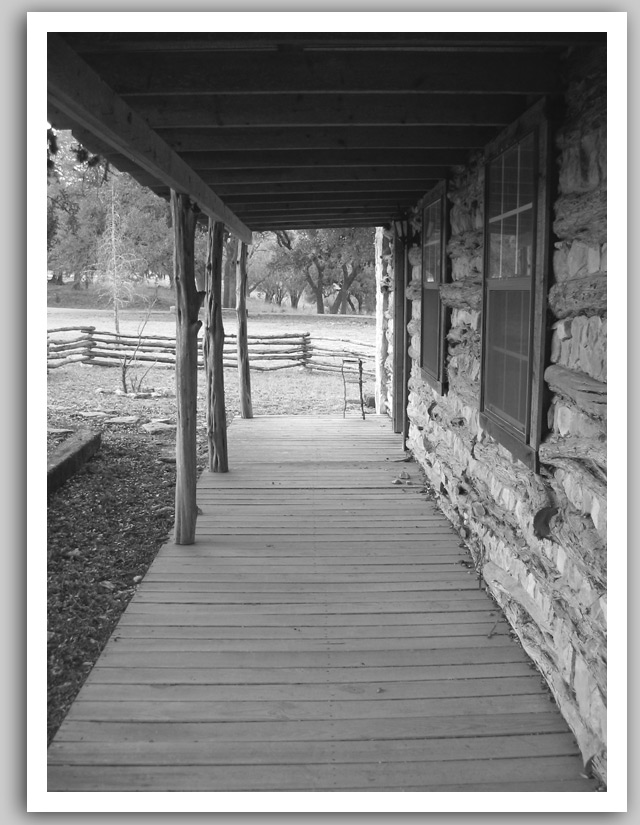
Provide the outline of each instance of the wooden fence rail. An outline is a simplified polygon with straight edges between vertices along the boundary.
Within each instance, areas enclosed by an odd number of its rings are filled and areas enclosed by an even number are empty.
[[[47,338],[47,367],[53,369],[73,363],[84,362],[95,366],[118,367],[126,359],[131,363],[141,362],[174,365],[176,357],[176,337],[157,335],[130,335],[97,330],[92,326],[50,328]],[[247,335],[251,370],[268,371],[300,367],[317,371],[342,372],[343,359],[361,359],[365,376],[373,376],[375,371],[375,346],[349,339],[313,338],[308,332],[274,335]],[[237,366],[237,335],[225,334],[223,365],[230,368]],[[199,368],[205,366],[200,345],[198,361]],[[346,366],[345,371],[357,371],[357,367]]]

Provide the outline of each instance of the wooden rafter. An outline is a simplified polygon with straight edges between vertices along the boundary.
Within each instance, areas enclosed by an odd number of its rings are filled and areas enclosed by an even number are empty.
[[[226,128],[172,129],[157,130],[161,138],[178,153],[213,152],[261,152],[293,150],[339,150],[382,149],[387,152],[392,152],[396,149],[423,149],[480,148],[495,137],[495,126],[476,126],[472,129],[457,125],[415,126],[398,125],[392,126],[387,125],[374,128],[369,126],[285,127],[266,126],[259,129]]]
[[[167,104],[162,98],[136,96],[130,101],[153,128],[252,128],[270,126],[285,127],[336,126],[441,126],[450,125],[467,126],[486,125],[499,127],[508,125],[520,114],[525,104],[518,95],[422,95],[417,107],[415,94],[379,95],[365,93],[335,96],[312,94],[297,95],[285,94],[270,95],[252,94],[238,96],[220,95],[183,95]]]
[[[79,32],[64,35],[78,52],[119,54],[123,52],[184,51],[274,50],[282,47],[333,50],[364,48],[393,52],[404,49],[439,50],[451,49],[458,50],[504,49],[524,51],[543,48],[606,44],[606,32],[416,32],[386,32],[380,33],[321,33],[299,32],[280,33],[194,32],[185,33],[175,32],[106,32],[98,35]]]
[[[264,51],[256,52],[224,51],[172,53],[170,62],[156,55],[143,53],[121,53],[115,61],[111,55],[93,54],[87,56],[87,62],[99,72],[120,95],[148,95],[280,93],[303,94],[312,92],[327,93],[453,93],[541,95],[556,92],[558,87],[558,55],[550,52],[543,61],[532,60],[528,53],[512,52],[474,52],[469,53],[406,51],[395,52],[390,60],[381,61],[378,53],[363,50],[355,52],[325,51],[290,52]]]
[[[67,45],[58,35],[50,34],[48,42],[48,96],[55,108],[65,113],[74,124],[98,136],[101,141],[109,145],[167,186],[190,196],[208,216],[225,224],[230,231],[247,243],[251,243],[251,231],[174,151],[150,129],[146,122],[115,94]]]

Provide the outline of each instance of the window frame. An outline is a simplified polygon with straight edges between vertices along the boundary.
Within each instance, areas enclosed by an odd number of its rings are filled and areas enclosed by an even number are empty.
[[[420,354],[419,363],[422,377],[440,396],[446,392],[448,384],[445,365],[446,357],[446,338],[450,317],[450,311],[441,300],[440,287],[450,281],[449,259],[446,253],[448,238],[449,217],[448,184],[447,180],[442,180],[422,198],[421,206],[422,229],[420,238],[421,256],[421,311],[420,334]],[[440,266],[434,282],[427,282],[425,276],[425,212],[436,203],[440,203],[440,215],[441,225],[439,249],[440,257]],[[436,369],[435,372],[425,365],[425,323],[426,319],[425,304],[425,291],[437,293],[437,321],[438,327],[436,335]]]
[[[551,267],[551,208],[556,185],[553,163],[552,139],[553,118],[549,99],[543,99],[503,132],[498,138],[485,148],[485,186],[483,280],[482,343],[479,416],[480,426],[534,472],[539,472],[538,451],[546,427],[544,412],[547,401],[543,377],[549,346],[550,330],[547,323],[547,298]],[[524,432],[486,406],[488,378],[489,291],[517,290],[517,285],[508,285],[506,281],[489,288],[489,279],[490,249],[490,220],[489,213],[491,174],[491,165],[506,152],[517,146],[532,133],[534,137],[534,184],[532,270],[529,286],[527,399]]]

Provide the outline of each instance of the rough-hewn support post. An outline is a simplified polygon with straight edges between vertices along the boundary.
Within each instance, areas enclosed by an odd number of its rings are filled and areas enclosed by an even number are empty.
[[[198,335],[201,322],[197,319],[201,300],[196,288],[194,272],[194,236],[197,211],[187,196],[171,191],[171,202],[174,231],[174,272],[176,296],[176,385],[177,407],[175,514],[174,542],[181,545],[194,543],[197,514],[196,491],[197,474],[196,447]]]
[[[224,347],[224,332],[222,314],[222,265],[224,224],[209,220],[208,255],[206,270],[206,314],[203,344],[206,379],[206,419],[208,443],[209,471],[223,473],[228,471],[227,434],[224,385],[223,351]]]
[[[242,241],[237,262],[236,289],[236,307],[238,327],[237,338],[237,351],[240,401],[241,405],[241,414],[243,418],[253,418],[248,346],[246,294],[247,286],[247,245]]]

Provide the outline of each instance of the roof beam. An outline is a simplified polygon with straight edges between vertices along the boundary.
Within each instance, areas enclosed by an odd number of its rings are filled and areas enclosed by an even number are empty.
[[[73,51],[57,34],[48,34],[48,95],[54,106],[68,116],[76,124],[90,132],[170,188],[189,195],[197,203],[201,210],[217,221],[223,222],[231,232],[250,245],[252,241],[251,232],[209,187],[149,127],[143,119],[130,109]]]
[[[553,52],[546,54],[544,60],[533,60],[530,54],[513,52],[496,53],[475,51],[470,53],[405,51],[382,54],[370,51],[342,52],[289,51],[273,52],[214,51],[210,52],[142,54],[122,53],[115,61],[112,55],[92,54],[86,60],[112,88],[120,95],[244,94],[303,93],[397,93],[412,94],[437,93],[542,95],[557,92],[559,80],[559,56]]]
[[[393,51],[401,49],[483,49],[487,48],[532,49],[606,43],[606,33],[598,32],[484,32],[480,33],[424,32],[400,33],[393,32],[375,33],[280,33],[274,34],[262,32],[188,33],[171,32],[165,33],[133,32],[65,33],[65,39],[77,52],[108,53],[159,51],[264,50],[272,50],[282,46],[338,50],[342,49],[365,48]]]
[[[344,228],[348,228],[358,226],[373,227],[390,223],[391,218],[381,219],[372,218],[367,216],[360,218],[352,218],[346,219],[342,218],[330,219],[304,219],[284,218],[280,220],[269,219],[267,220],[257,220],[251,224],[253,232],[274,231],[278,229]],[[399,215],[396,219],[400,219]]]
[[[281,205],[287,207],[299,204],[342,204],[346,202],[361,203],[361,204],[379,202],[395,203],[401,200],[410,202],[412,198],[420,199],[420,190],[412,191],[383,191],[355,192],[348,189],[341,192],[322,192],[276,193],[241,195],[231,195],[226,199],[230,207],[246,208],[258,205]]]
[[[351,167],[288,168],[202,170],[201,176],[205,183],[223,191],[239,187],[266,192],[274,191],[273,187],[285,187],[287,191],[311,190],[318,186],[334,191],[381,184],[395,188],[418,188],[426,192],[435,181],[447,177],[449,168],[445,166],[394,166]],[[160,192],[165,188],[153,177],[143,172],[126,158],[120,156],[110,159],[114,166],[124,172],[128,172],[142,184]]]
[[[373,193],[385,194],[391,192],[398,194],[422,196],[434,183],[436,179],[426,179],[422,177],[416,180],[405,180],[335,181],[318,181],[279,183],[227,183],[220,185],[217,189],[229,202],[233,200],[272,197],[286,198],[290,195],[307,197],[311,195],[333,196],[347,193],[356,195],[360,194]]]
[[[391,181],[395,184],[402,180],[417,183],[423,180],[433,180],[447,177],[449,165],[433,166],[390,166],[381,164],[351,168],[338,166],[328,167],[287,168],[226,169],[202,171],[204,181],[211,181],[212,185],[231,183],[241,183],[246,185],[280,183],[321,182],[326,185],[336,182],[356,183],[370,181]]]
[[[134,97],[136,111],[155,129],[216,127],[221,128],[236,127],[251,128],[269,126],[369,126],[400,125],[404,126],[483,125],[502,127],[514,121],[521,113],[526,105],[518,95],[422,95],[418,98],[414,95],[386,95],[364,94],[334,95],[308,94],[300,95],[276,94],[268,96],[251,94],[236,97],[225,95],[186,95],[168,101],[154,97]]]
[[[399,149],[395,151],[384,148],[372,149],[341,149],[250,151],[229,151],[187,152],[180,154],[193,170],[207,170],[244,169],[252,172],[265,169],[280,168],[291,170],[296,169],[330,167],[346,168],[383,166],[388,167],[414,167],[419,166],[426,168],[460,164],[466,159],[466,155],[473,147],[479,152],[485,145],[480,145],[461,150],[440,148],[436,149]]]
[[[495,138],[501,129],[491,126],[464,127],[460,126],[408,126],[400,124],[394,126],[366,127],[266,127],[259,129],[247,129],[232,127],[222,129],[216,128],[158,130],[159,136],[178,154],[197,152],[221,152],[307,150],[333,149],[342,151],[358,149],[385,149],[391,153],[397,148],[439,149],[464,148],[480,148]]]

